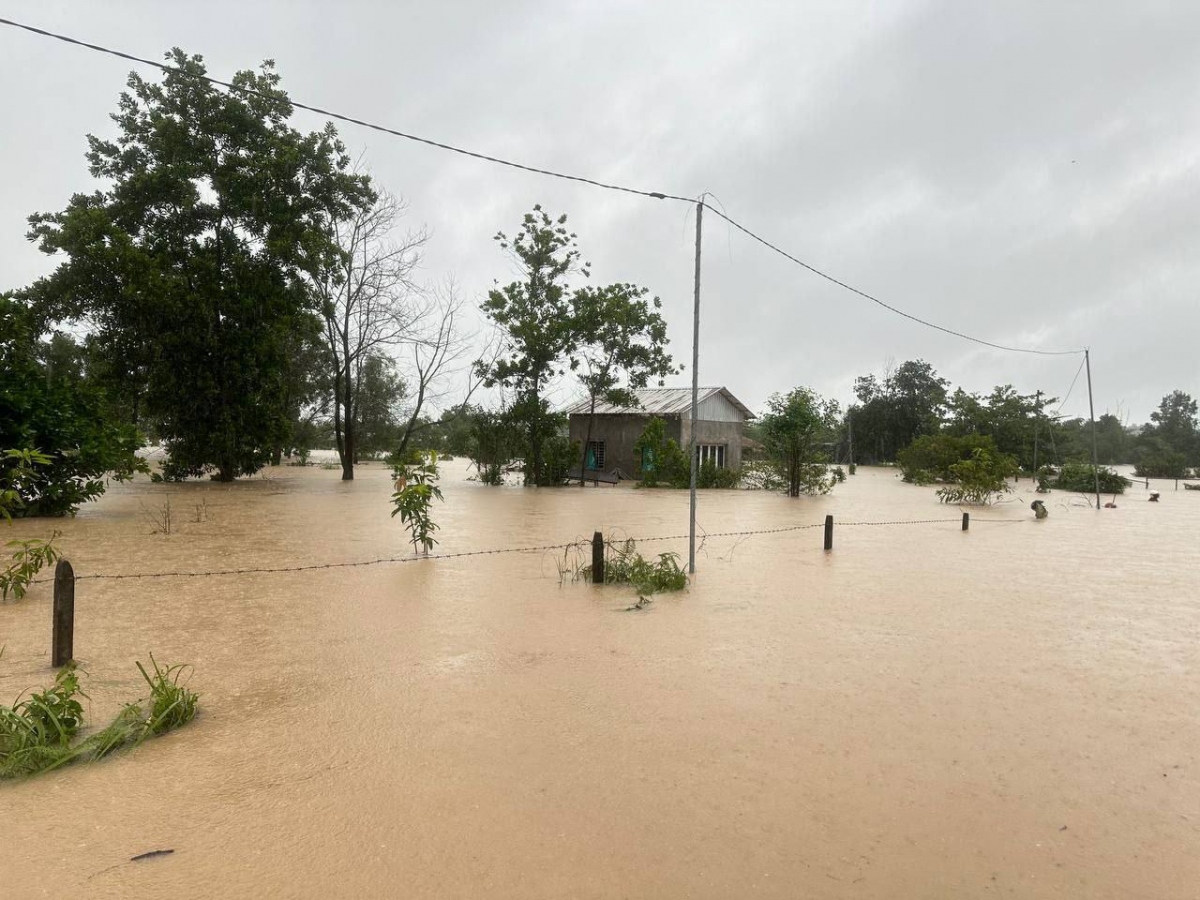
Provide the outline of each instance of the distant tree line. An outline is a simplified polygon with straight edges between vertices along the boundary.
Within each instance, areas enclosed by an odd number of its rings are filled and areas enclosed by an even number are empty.
[[[856,402],[846,412],[838,442],[838,457],[861,463],[888,463],[902,461],[906,450],[937,436],[945,439],[939,445],[957,458],[967,459],[978,446],[1011,458],[1021,470],[1033,471],[1036,445],[1038,466],[1091,461],[1093,433],[1090,421],[1080,418],[1061,418],[1055,413],[1059,398],[1046,394],[1021,394],[1010,385],[997,386],[986,396],[955,389],[923,359],[904,362],[880,376],[866,375],[855,379]],[[1165,396],[1147,424],[1131,428],[1109,413],[1099,416],[1095,426],[1096,457],[1100,465],[1134,464],[1138,474],[1153,477],[1184,477],[1200,464],[1200,431],[1197,420],[1197,404],[1188,393],[1176,390]]]

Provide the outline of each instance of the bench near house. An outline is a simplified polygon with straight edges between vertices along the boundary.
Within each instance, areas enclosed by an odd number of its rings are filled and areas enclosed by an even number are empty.
[[[691,403],[691,387],[675,388],[646,388],[635,391],[640,405],[636,407],[616,407],[598,401],[587,456],[587,471],[610,473],[617,471],[622,477],[640,479],[642,471],[641,460],[634,446],[652,417],[663,419],[667,437],[686,449],[693,430],[690,413]],[[750,410],[724,387],[700,388],[695,429],[701,463],[711,461],[720,468],[737,468],[741,467],[745,422],[754,417]],[[586,399],[567,408],[570,441],[583,444],[587,437],[590,403]]]

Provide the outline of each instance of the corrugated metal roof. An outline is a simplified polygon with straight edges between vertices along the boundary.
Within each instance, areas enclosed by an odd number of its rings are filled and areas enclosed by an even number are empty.
[[[641,404],[636,407],[619,407],[598,400],[595,410],[596,414],[645,414],[673,416],[689,412],[691,403],[691,387],[655,387],[639,389],[634,392]],[[719,393],[748,418],[754,418],[753,413],[724,387],[700,387],[698,397],[699,404]],[[587,414],[590,410],[590,400],[586,399],[570,405],[564,410],[568,414]]]

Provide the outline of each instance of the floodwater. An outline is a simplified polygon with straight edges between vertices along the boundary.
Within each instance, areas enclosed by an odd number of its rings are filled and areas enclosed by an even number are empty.
[[[968,534],[929,489],[902,485],[891,471],[862,469],[830,497],[793,499],[748,492],[703,492],[698,521],[710,533],[836,521],[953,519],[939,524],[837,527],[833,552],[821,551],[822,529],[706,541],[691,589],[628,613],[634,594],[617,586],[560,585],[553,554],[532,552],[287,573],[150,580],[80,580],[75,641],[96,723],[142,692],[135,659],[193,663],[202,712],[192,725],[118,757],[0,786],[0,897],[9,898],[476,898],[989,897],[1183,898],[1200,896],[1200,495],[1163,484],[1158,505],[1138,485],[1105,512],[1053,493],[1047,521],[1033,521],[1026,481],[1011,502],[975,512]],[[218,569],[364,560],[406,552],[399,520],[389,519],[387,470],[367,465],[353,484],[324,469],[278,468],[242,484],[120,485],[74,520],[19,522],[8,535],[37,536],[56,526],[79,574]],[[603,529],[648,537],[686,532],[687,494],[622,488],[492,489],[461,479],[453,462],[438,515],[442,553],[559,543]],[[49,587],[0,606],[0,697],[48,683]],[[149,515],[170,496],[174,533],[152,535]],[[133,863],[130,857],[159,848],[175,853]],[[679,540],[645,545],[644,550],[687,549]]]

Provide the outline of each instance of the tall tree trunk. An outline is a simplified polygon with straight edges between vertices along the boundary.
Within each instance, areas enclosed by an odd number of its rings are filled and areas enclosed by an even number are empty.
[[[588,425],[582,451],[580,478],[580,488],[585,486],[584,478],[586,470],[587,455],[592,435],[595,415],[596,397],[592,394],[589,413]]]
[[[354,468],[357,452],[357,431],[355,419],[356,412],[349,394],[347,394],[344,412],[343,433],[344,452],[341,459],[342,467],[342,481],[354,480]]]

